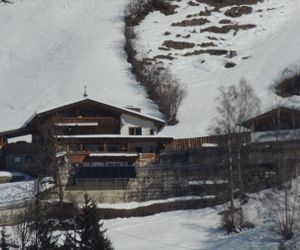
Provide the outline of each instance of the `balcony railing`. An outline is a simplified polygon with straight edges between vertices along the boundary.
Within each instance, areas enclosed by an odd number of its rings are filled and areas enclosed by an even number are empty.
[[[120,123],[119,122],[117,119],[110,117],[57,117],[59,118],[54,118],[54,121],[57,126],[76,126],[76,125],[80,126],[84,126],[84,124],[92,124],[98,126],[116,126]],[[87,125],[90,126],[92,125]]]
[[[300,138],[300,129],[290,129],[292,130],[287,130],[271,131],[255,132],[251,133],[251,142],[267,142],[284,141],[299,140]]]

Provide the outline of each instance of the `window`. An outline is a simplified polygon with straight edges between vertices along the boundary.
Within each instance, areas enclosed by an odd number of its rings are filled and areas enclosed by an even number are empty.
[[[33,161],[33,157],[31,156],[26,156],[26,162],[28,163],[32,163]]]
[[[123,163],[121,162],[109,162],[108,161],[107,166],[114,167],[124,166],[123,165]]]
[[[86,151],[94,151],[92,152],[98,151],[99,146],[96,144],[84,144],[83,146],[83,150]]]
[[[23,161],[23,157],[21,156],[15,156],[14,159],[14,163],[22,163]]]
[[[139,147],[135,147],[135,152],[140,153],[144,152],[143,151],[143,148],[138,146]]]
[[[154,135],[154,129],[150,129],[150,135]]]
[[[116,144],[109,144],[108,147],[108,152],[117,152],[121,151],[120,148],[121,148],[120,145]]]
[[[140,127],[129,127],[129,135],[142,135],[142,128]]]
[[[80,144],[70,144],[69,149],[71,150],[69,151],[77,152],[75,151],[80,151]]]

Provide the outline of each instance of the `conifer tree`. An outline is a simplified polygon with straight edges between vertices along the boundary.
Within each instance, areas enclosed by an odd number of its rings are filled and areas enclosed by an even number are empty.
[[[79,249],[92,250],[113,250],[112,244],[110,240],[104,236],[105,230],[102,229],[103,223],[99,223],[100,220],[95,203],[87,194],[84,195],[85,201],[84,206],[81,213],[76,216],[75,221],[79,229],[78,234],[80,239],[78,243],[79,243]]]
[[[53,250],[57,248],[56,244],[59,238],[53,235],[54,227],[54,221],[48,218],[45,210],[40,203],[41,202],[37,199],[33,212],[34,212],[33,217],[33,221],[31,225],[30,224],[32,235],[32,240],[30,245],[28,249],[36,250],[40,249],[47,250]]]
[[[69,233],[67,233],[65,238],[64,245],[62,247],[63,250],[74,250],[78,249],[76,243],[76,238],[72,235]]]

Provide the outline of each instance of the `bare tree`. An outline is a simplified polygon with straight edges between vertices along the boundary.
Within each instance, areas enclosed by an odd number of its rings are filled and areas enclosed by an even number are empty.
[[[13,220],[15,225],[13,228],[15,239],[17,240],[20,250],[25,250],[27,245],[30,240],[32,233],[30,226],[32,218],[32,211],[33,213],[32,205],[29,203],[25,203],[22,213],[18,215],[11,219]]]
[[[253,88],[249,85],[245,79],[242,79],[238,86],[234,85],[230,85],[228,88],[222,87],[219,88],[219,95],[216,99],[218,105],[216,108],[217,112],[217,116],[213,120],[212,125],[209,130],[210,133],[220,135],[227,135],[235,133],[239,133],[243,131],[240,123],[252,117],[260,112],[260,100],[256,95]]]
[[[43,175],[49,176],[53,176],[58,189],[58,194],[60,207],[63,207],[64,193],[64,187],[65,183],[64,178],[67,173],[69,169],[68,162],[68,157],[67,159],[68,151],[65,146],[59,144],[57,137],[57,133],[55,125],[55,121],[51,120],[44,123],[40,123],[38,126],[38,130],[42,137],[42,149],[41,166],[44,170],[43,171]]]
[[[224,220],[227,221],[230,226],[232,231],[237,231],[243,222],[242,199],[243,201],[244,191],[242,173],[241,145],[242,141],[241,132],[244,131],[240,125],[241,122],[250,118],[258,113],[260,109],[260,101],[254,92],[253,88],[242,78],[238,86],[232,85],[226,88],[222,87],[219,90],[219,95],[216,99],[218,103],[217,108],[217,115],[213,120],[209,129],[210,133],[218,135],[225,135],[226,140],[225,144],[228,149],[228,159],[227,166],[228,164],[230,202],[229,211],[224,214]],[[240,194],[240,208],[236,209],[234,205],[234,191],[236,184],[234,178],[233,166],[238,165],[238,176],[239,180],[238,183]],[[239,219],[237,220],[236,212],[239,212]]]
[[[281,143],[280,136],[282,129],[281,125],[283,120],[280,105],[280,103],[276,100],[275,111],[272,121],[272,126],[275,139],[273,159],[276,166],[277,172],[277,180],[271,194],[269,195],[264,203],[268,211],[268,218],[271,222],[270,230],[274,236],[279,237],[280,241],[280,249],[288,249],[290,248],[289,244],[296,244],[295,242],[300,236],[299,232],[300,228],[300,204],[299,181],[297,166],[295,163],[298,159],[294,157],[293,150],[298,147],[295,142],[296,137],[289,138],[289,144]],[[290,129],[292,130],[297,128],[295,121],[295,117],[293,117],[293,123]]]

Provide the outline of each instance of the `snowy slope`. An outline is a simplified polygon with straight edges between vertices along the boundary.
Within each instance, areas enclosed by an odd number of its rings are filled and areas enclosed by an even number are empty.
[[[36,111],[81,98],[84,85],[88,85],[88,93],[91,98],[120,106],[133,105],[141,107],[143,111],[151,115],[160,116],[156,106],[147,98],[145,92],[136,82],[129,69],[123,49],[123,23],[122,18],[124,7],[130,0],[105,1],[101,0],[62,0],[58,1],[44,0],[22,0],[12,4],[0,5],[0,110],[2,117],[0,124],[0,130],[19,126]],[[166,128],[162,133],[176,137],[197,136],[205,135],[211,119],[215,114],[215,99],[218,87],[238,83],[242,76],[251,83],[263,101],[263,108],[267,108],[275,102],[268,86],[290,66],[300,65],[300,37],[297,33],[300,22],[300,2],[296,0],[267,0],[256,5],[251,5],[253,13],[236,18],[225,17],[224,13],[229,7],[224,8],[219,12],[214,12],[206,18],[211,22],[198,27],[173,27],[170,23],[199,17],[185,17],[213,7],[203,4],[196,6],[189,6],[187,0],[173,2],[178,6],[174,15],[166,16],[156,11],[149,14],[137,29],[139,39],[137,45],[141,56],[151,58],[157,55],[172,55],[174,61],[160,59],[187,88],[187,96],[180,108],[178,116],[180,123],[173,127]],[[230,59],[223,56],[195,55],[185,57],[181,54],[203,48],[197,46],[191,49],[163,51],[158,49],[164,40],[185,41],[197,44],[213,42],[217,45],[216,49],[237,50],[237,56]],[[235,36],[233,31],[225,34],[200,33],[200,29],[214,25],[219,26],[220,19],[229,19],[234,24],[255,24],[256,28],[238,31]],[[229,61],[236,63],[234,68],[224,68],[224,64]],[[215,37],[219,40],[208,40],[209,36]],[[172,33],[168,36],[163,35],[167,31]],[[190,38],[182,38],[188,34]]]
[[[209,16],[199,16],[199,12],[206,9],[213,10],[212,6],[201,4],[197,6],[190,6],[187,0],[173,2],[178,6],[174,15],[165,16],[157,11],[148,15],[136,29],[139,38],[137,47],[141,57],[152,58],[158,55],[170,55],[174,60],[160,59],[166,67],[170,68],[175,77],[187,88],[187,95],[179,111],[178,117],[180,122],[177,126],[165,128],[164,133],[174,135],[178,137],[206,135],[211,120],[215,115],[215,100],[219,87],[238,83],[244,77],[254,88],[262,101],[263,109],[268,109],[277,101],[269,88],[279,76],[288,71],[284,70],[288,67],[295,71],[300,64],[300,37],[298,33],[300,25],[300,0],[266,0],[256,5],[250,5],[253,9],[252,13],[235,18],[228,17],[223,14],[229,7],[224,7],[218,12],[214,12]],[[210,32],[200,32],[200,30],[210,26],[221,26],[226,25],[218,23],[223,19],[231,20],[231,24],[245,25],[253,23],[257,27],[246,30],[239,30],[235,36],[233,31],[226,34],[218,34]],[[183,54],[201,49],[221,49],[237,51],[237,56],[229,59],[225,56],[211,56],[207,54],[183,56]],[[165,40],[179,41],[194,43],[196,47],[179,50],[171,48],[167,51],[159,49]],[[198,26],[177,27],[170,24],[193,18],[207,18],[210,23]],[[236,63],[235,67],[225,69],[224,65],[227,61]],[[213,42],[217,47],[202,47],[198,44]],[[291,103],[299,106],[298,100],[292,100]],[[213,36],[216,40],[208,39]],[[196,15],[191,18],[187,15]],[[164,34],[168,31],[169,35]]]
[[[245,231],[239,234],[227,235],[220,228],[218,210],[213,208],[207,208],[205,209],[191,210],[162,213],[151,216],[143,217],[106,220],[103,225],[108,229],[107,234],[111,239],[116,250],[150,250],[154,249],[175,250],[187,249],[192,250],[216,250],[241,250],[260,249],[273,250],[278,249],[277,242],[271,237],[266,229],[256,228]]]
[[[99,0],[61,0],[57,1],[47,0],[22,0],[12,4],[0,5],[0,111],[2,119],[0,123],[0,129],[14,128],[19,126],[36,111],[82,98],[84,85],[88,85],[88,93],[90,98],[120,106],[133,105],[141,107],[148,114],[159,116],[157,109],[145,96],[143,89],[137,85],[130,72],[123,49],[123,22],[122,18],[124,7],[129,0],[115,0],[111,1]]]

